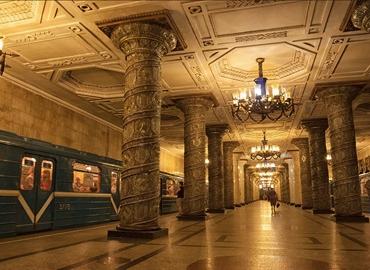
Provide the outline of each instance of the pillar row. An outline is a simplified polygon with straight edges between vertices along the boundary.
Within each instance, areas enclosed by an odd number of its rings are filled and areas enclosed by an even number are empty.
[[[301,184],[302,204],[302,209],[312,209],[313,206],[312,193],[311,167],[309,148],[309,142],[308,138],[295,138],[290,142],[294,145],[299,148],[300,180]]]
[[[312,186],[313,208],[313,214],[328,213],[332,213],[331,208],[330,196],[329,189],[329,185],[328,166],[326,158],[327,154],[326,148],[325,133],[328,126],[328,122],[326,118],[322,118],[318,119],[310,119],[302,120],[301,124],[307,131],[309,135],[309,147],[311,167]]]
[[[233,152],[235,148],[239,146],[239,143],[235,141],[229,141],[223,143],[224,163],[224,205],[226,209],[234,209],[234,183],[233,179],[234,175],[233,160]]]
[[[180,219],[203,219],[206,217],[205,210],[205,173],[206,167],[205,163],[206,155],[206,135],[205,116],[206,112],[213,104],[211,98],[203,96],[192,96],[176,99],[176,105],[183,111],[185,120],[184,127],[184,146],[185,150],[184,157],[184,194],[182,214],[177,217]]]
[[[158,231],[160,228],[158,223],[160,195],[159,163],[160,147],[159,139],[160,133],[161,87],[160,77],[161,57],[176,47],[176,37],[169,31],[159,26],[145,23],[120,24],[113,30],[111,38],[116,47],[120,48],[126,56],[127,66],[124,79],[125,85],[123,93],[123,125],[122,148],[123,171],[122,171],[120,211],[119,213],[120,223],[117,229],[121,231]]]
[[[208,139],[208,160],[209,158],[208,171],[209,179],[208,212],[213,213],[220,213],[224,212],[224,173],[222,139],[223,136],[230,126],[227,125],[210,125],[206,127],[206,132]]]
[[[352,102],[361,89],[361,86],[338,86],[336,87],[322,87],[318,93],[319,97],[324,101],[329,121],[331,149],[332,162],[334,185],[335,213],[337,221],[352,221],[367,222],[370,220],[362,215],[362,210],[357,158],[355,129],[354,125],[352,107]]]

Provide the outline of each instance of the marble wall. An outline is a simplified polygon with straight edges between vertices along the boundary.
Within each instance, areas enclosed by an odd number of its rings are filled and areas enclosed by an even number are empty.
[[[39,95],[35,94],[0,77],[0,130],[12,132],[18,135],[42,140],[47,142],[72,148],[120,160],[121,158],[121,132],[106,126],[94,120],[47,99]]]

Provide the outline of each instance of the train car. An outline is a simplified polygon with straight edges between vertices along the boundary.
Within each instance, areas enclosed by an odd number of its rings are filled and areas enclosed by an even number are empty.
[[[117,220],[119,201],[119,182],[121,166],[121,161],[115,160],[28,138],[22,137],[12,133],[0,132],[0,236],[7,236],[22,233],[92,224]]]
[[[183,177],[167,173],[162,172],[160,173],[161,185],[161,199],[160,210],[161,214],[165,214],[177,212],[176,200],[177,196],[176,195],[177,191],[179,188],[179,182],[183,182],[184,178]]]

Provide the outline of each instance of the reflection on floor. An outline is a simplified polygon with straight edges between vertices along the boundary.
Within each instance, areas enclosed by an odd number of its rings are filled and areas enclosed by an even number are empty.
[[[329,215],[314,215],[298,208],[282,205],[275,216],[271,216],[268,202],[261,201],[229,211],[225,214],[211,214],[207,221],[177,221],[175,215],[161,216],[161,224],[170,229],[170,237],[153,240],[137,240],[127,239],[120,241],[106,240],[106,231],[116,225],[114,223],[75,230],[50,232],[0,240],[0,269],[59,269],[63,270],[82,269],[129,269],[162,270],[166,269],[203,270],[278,269],[295,270],[318,269],[322,270],[335,269],[369,269],[370,257],[370,224],[337,224],[329,220]]]

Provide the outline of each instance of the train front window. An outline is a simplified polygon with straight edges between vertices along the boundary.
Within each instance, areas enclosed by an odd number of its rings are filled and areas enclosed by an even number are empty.
[[[43,160],[41,164],[40,185],[40,190],[45,191],[50,191],[52,187],[53,175],[53,161]]]
[[[73,165],[73,183],[72,187],[74,192],[100,192],[101,178],[101,171],[99,167],[87,164],[77,163],[79,162],[74,162]]]
[[[20,189],[23,190],[32,190],[34,186],[34,179],[35,171],[34,173],[36,163],[36,159],[31,157],[23,157],[22,162],[21,176],[20,183]]]

